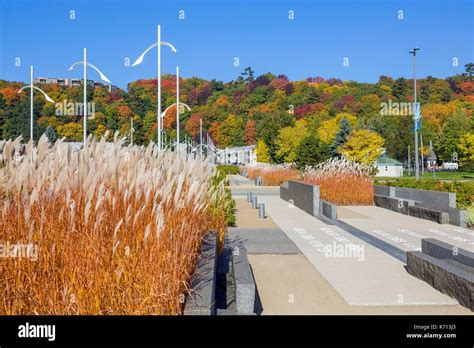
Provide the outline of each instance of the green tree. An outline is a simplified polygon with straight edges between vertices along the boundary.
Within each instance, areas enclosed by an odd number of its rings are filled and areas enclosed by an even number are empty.
[[[397,99],[401,99],[406,97],[407,93],[407,86],[406,81],[402,76],[395,81],[393,88],[393,94]]]
[[[329,146],[323,142],[320,141],[314,133],[309,132],[305,137],[300,143],[297,149],[295,162],[300,170],[306,166],[313,166],[319,163],[323,162],[331,157],[331,152]]]
[[[474,63],[469,63],[465,65],[465,70],[469,77],[470,81],[472,81],[472,77],[474,72]]]
[[[257,137],[264,140],[268,147],[271,160],[271,162],[279,162],[276,154],[277,147],[276,149],[275,140],[280,130],[285,127],[292,126],[294,123],[294,119],[292,115],[284,111],[274,112],[276,113],[266,114],[257,124]]]
[[[244,79],[246,82],[250,82],[254,81],[254,72],[251,67],[246,67],[248,68],[245,68],[243,73],[241,73],[241,75]]]
[[[458,148],[459,143],[461,138],[464,134],[469,132],[473,130],[473,121],[468,117],[464,111],[458,109],[453,116],[449,117],[443,127],[437,144],[435,144],[436,149],[436,153],[439,159],[443,161],[451,161],[451,156]]]
[[[47,137],[50,143],[50,144],[54,144],[57,140],[57,135],[52,126],[48,126],[46,129],[45,133],[44,133]]]
[[[351,126],[349,120],[345,117],[344,117],[341,122],[340,128],[333,142],[330,146],[331,154],[333,157],[338,156],[338,151],[337,153],[338,148],[342,146],[346,141],[347,136],[350,134],[351,130]]]

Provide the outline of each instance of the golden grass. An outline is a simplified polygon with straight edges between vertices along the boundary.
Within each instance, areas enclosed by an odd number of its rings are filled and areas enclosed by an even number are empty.
[[[304,174],[304,181],[320,186],[320,198],[339,205],[372,205],[374,192],[373,185],[373,180],[370,174],[372,168],[344,159],[339,159],[333,158],[312,168],[306,170]]]
[[[301,177],[298,171],[293,169],[279,166],[270,166],[268,167],[246,167],[248,178],[253,180],[258,176],[262,177],[264,185],[267,186],[277,186],[281,185],[284,181],[291,180],[297,180]]]
[[[216,170],[203,161],[189,160],[172,152],[157,152],[152,144],[147,147],[123,147],[123,140],[115,138],[113,147],[107,146],[103,138],[99,143],[89,140],[85,149],[74,153],[68,145],[59,140],[51,149],[44,135],[35,149],[30,142],[23,157],[17,157],[20,139],[2,144],[4,167],[0,169],[0,243],[31,243],[40,247],[37,262],[27,258],[0,258],[0,314],[14,315],[19,314],[181,314],[190,276],[193,270],[203,236],[210,230],[217,230],[221,241],[225,230],[225,221],[223,205],[223,184],[212,185],[211,180]]]

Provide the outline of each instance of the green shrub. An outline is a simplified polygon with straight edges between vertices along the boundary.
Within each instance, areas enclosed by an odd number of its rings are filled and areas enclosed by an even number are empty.
[[[238,166],[232,165],[217,165],[217,171],[226,175],[228,174],[235,175],[239,174],[240,172],[240,170]]]
[[[466,209],[467,215],[467,225],[470,227],[474,227],[474,204],[471,205],[471,206]]]
[[[395,179],[397,180],[383,181],[377,181],[376,184],[379,185],[403,187],[416,189],[456,193],[456,197],[457,207],[461,209],[465,209],[470,207],[474,201],[474,182],[468,182],[452,181],[448,182],[437,180],[420,180],[416,181],[415,179]]]
[[[216,185],[223,181],[225,185],[225,195],[224,199],[225,205],[225,215],[227,226],[235,226],[236,219],[235,214],[235,202],[232,197],[232,192],[227,186],[229,185],[227,180],[225,171],[220,171],[218,169],[217,173],[213,180],[213,184]],[[234,167],[232,166],[222,166],[225,167]]]
[[[472,173],[474,173],[474,161],[470,161],[465,163],[461,166],[462,171]]]

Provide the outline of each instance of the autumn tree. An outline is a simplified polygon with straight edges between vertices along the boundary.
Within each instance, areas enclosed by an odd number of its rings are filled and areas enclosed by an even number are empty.
[[[58,132],[61,137],[65,137],[67,140],[71,141],[75,141],[77,142],[83,140],[83,129],[82,124],[76,123],[77,122],[73,122],[58,126]]]
[[[282,128],[279,132],[277,137],[275,141],[276,149],[276,154],[278,161],[287,163],[291,163],[295,161],[297,154],[297,150],[300,143],[305,136],[306,136],[307,130],[306,122],[303,120],[298,120],[293,127],[288,127]]]
[[[122,105],[118,107],[118,113],[119,117],[124,118],[130,118],[133,114],[133,113],[129,106],[125,105]]]
[[[460,139],[458,146],[459,152],[459,159],[461,163],[472,162],[474,162],[474,132],[471,132],[464,134]]]
[[[245,131],[245,135],[246,145],[250,145],[255,144],[256,140],[256,123],[254,120],[250,119],[249,119],[246,124]]]
[[[328,120],[322,121],[320,125],[317,130],[318,138],[328,144],[332,144],[335,138],[341,127],[341,122],[342,124],[343,119],[347,119],[352,129],[356,126],[357,120],[356,116],[348,113],[343,112],[338,114],[334,117]]]
[[[243,146],[245,141],[244,142],[245,132],[244,119],[241,117],[233,115],[229,115],[220,125],[217,135],[217,141],[220,147],[228,147]]]
[[[270,158],[268,147],[262,139],[260,139],[257,144],[256,150],[257,160],[259,162],[266,163],[270,163],[271,159]]]
[[[336,151],[341,155],[353,161],[372,166],[378,158],[379,158],[383,151],[384,139],[377,133],[373,131],[363,129],[355,130],[347,137],[347,141]]]
[[[200,128],[200,122],[203,116],[199,113],[192,113],[190,117],[186,123],[185,128],[186,133],[190,135],[193,139],[197,140],[199,136]]]

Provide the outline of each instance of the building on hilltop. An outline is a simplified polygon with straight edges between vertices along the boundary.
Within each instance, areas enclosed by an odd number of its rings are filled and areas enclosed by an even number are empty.
[[[69,78],[71,79],[65,78],[57,78],[43,77],[39,77],[34,79],[34,83],[39,84],[57,84],[61,86],[69,87],[82,86],[83,84],[83,79]],[[118,87],[114,85],[110,84],[104,84],[104,83],[92,80],[87,80],[89,86],[94,87],[106,87],[110,92],[118,89]]]

